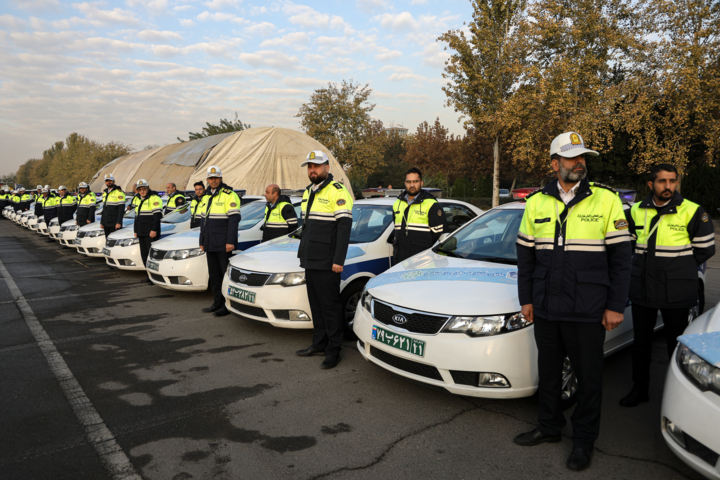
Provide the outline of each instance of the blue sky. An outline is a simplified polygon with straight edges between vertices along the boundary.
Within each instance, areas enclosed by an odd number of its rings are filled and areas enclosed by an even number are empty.
[[[462,132],[456,112],[443,106],[446,98],[441,89],[443,65],[448,55],[436,38],[447,30],[459,28],[472,17],[469,0],[376,0],[255,2],[251,0],[128,0],[116,2],[61,2],[57,0],[5,0],[0,6],[0,140],[2,146],[0,174],[12,172],[27,159],[41,156],[43,150],[74,131],[103,142],[116,140],[140,149],[150,144],[165,145],[222,118],[232,119],[236,110],[242,121],[255,127],[276,126],[299,129],[296,113],[314,89],[346,78],[370,84],[373,89],[374,116],[386,124],[401,123],[413,131],[421,121],[439,119],[455,133]]]

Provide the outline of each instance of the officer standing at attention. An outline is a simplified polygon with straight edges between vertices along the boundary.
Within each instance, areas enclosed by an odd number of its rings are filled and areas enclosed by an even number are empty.
[[[125,195],[121,188],[115,184],[115,180],[113,174],[106,174],[104,180],[106,187],[103,193],[103,210],[101,215],[100,226],[103,230],[106,238],[112,233],[118,229],[122,228],[122,222],[125,211]]]
[[[397,264],[410,257],[433,246],[445,230],[446,219],[441,205],[432,195],[423,189],[422,172],[414,166],[406,172],[405,184],[406,190],[399,195],[393,206],[395,228],[393,245],[394,249],[393,264]]]
[[[219,166],[210,166],[207,171],[208,189],[204,198],[206,203],[205,210],[202,220],[199,242],[201,250],[205,252],[207,260],[210,285],[214,294],[214,303],[209,307],[201,310],[206,313],[213,312],[213,316],[224,316],[230,314],[225,305],[222,288],[222,284],[232,252],[237,247],[238,227],[241,218],[240,211],[241,201],[237,194],[227,185],[222,182],[222,174]]]
[[[162,213],[162,201],[155,191],[150,190],[148,182],[141,178],[137,183],[138,195],[133,198],[132,204],[135,209],[136,213],[134,224],[134,236],[138,238],[143,266],[147,263],[148,256],[152,242],[160,238]],[[152,281],[147,277],[140,282],[152,284]]]
[[[49,226],[51,220],[57,217],[57,196],[52,192],[48,184],[42,189],[43,197],[42,206],[45,223]],[[51,243],[55,240],[49,239],[45,242]]]
[[[29,206],[33,199],[33,197],[31,194],[27,193],[25,188],[21,186],[19,190],[19,203],[18,210],[25,211],[29,211]]]
[[[309,179],[313,183],[304,191],[302,203],[303,229],[298,254],[301,267],[305,269],[305,277],[308,296],[313,322],[313,342],[310,347],[296,352],[298,356],[326,355],[320,368],[332,369],[340,362],[341,343],[344,337],[345,319],[340,294],[341,275],[346,257],[352,225],[353,196],[342,184],[333,180],[333,176],[329,172],[329,158],[323,151],[311,151],[301,166],[307,166]]]
[[[629,297],[632,303],[634,341],[632,347],[632,373],[633,387],[630,393],[619,401],[621,406],[632,407],[649,400],[649,390],[652,337],[659,309],[662,314],[667,349],[670,359],[677,344],[677,337],[682,335],[689,322],[691,308],[696,307],[698,300],[698,266],[710,259],[715,253],[715,238],[714,225],[706,211],[697,204],[684,199],[676,190],[678,178],[677,168],[668,164],[661,164],[653,168],[649,174],[648,185],[652,192],[646,199],[632,206],[629,217],[630,232],[635,242]]]
[[[37,187],[37,194],[33,197],[35,198],[34,202],[34,212],[35,216],[39,218],[43,216],[43,203],[44,199],[43,188],[40,184]]]
[[[585,154],[597,156],[597,152],[587,149],[581,136],[574,132],[566,132],[553,139],[550,150],[552,167],[559,178],[526,198],[526,207],[517,238],[518,276],[519,299],[524,317],[534,323],[534,332],[538,353],[539,427],[514,438],[516,444],[526,446],[561,441],[561,430],[566,423],[561,406],[562,374],[564,361],[567,356],[578,378],[577,405],[571,417],[573,448],[566,464],[569,469],[579,471],[589,467],[599,432],[602,392],[602,374],[605,334],[620,325],[626,305],[630,274],[631,239],[620,198],[612,188],[586,180]]]
[[[77,203],[75,197],[68,194],[68,190],[65,186],[61,186],[58,188],[59,196],[56,203],[58,220],[60,227],[66,221],[71,220],[77,208]]]
[[[190,228],[196,228],[201,226],[202,220],[202,216],[204,212],[205,202],[204,200],[205,196],[205,185],[200,181],[194,184],[195,195],[191,201],[190,207],[191,213],[191,219]]]
[[[282,195],[278,185],[273,184],[266,187],[264,194],[267,202],[265,209],[265,222],[262,227],[263,233],[261,242],[265,242],[278,237],[288,234],[296,229],[298,224],[297,217],[295,210],[287,196]]]
[[[81,182],[78,189],[79,193],[78,198],[78,206],[76,218],[76,225],[83,226],[95,222],[95,214],[97,199],[95,193],[90,191],[87,183]]]
[[[0,188],[0,213],[6,206],[10,205],[10,201],[9,188],[6,184],[5,186]],[[0,216],[0,220],[1,219],[5,217]]]
[[[186,204],[186,200],[183,194],[177,191],[176,184],[174,183],[168,183],[166,187],[167,198],[167,202],[164,211],[164,215],[168,215],[167,214]],[[138,186],[139,189],[139,183]]]
[[[33,195],[33,199],[36,203],[40,201],[42,201],[43,196],[42,193],[43,186],[41,185],[37,185],[36,189],[36,193]]]

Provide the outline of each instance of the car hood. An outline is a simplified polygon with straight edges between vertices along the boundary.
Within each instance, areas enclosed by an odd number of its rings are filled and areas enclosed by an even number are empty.
[[[135,236],[133,228],[125,227],[123,229],[117,230],[110,235],[108,239],[120,240],[121,239],[133,238]]]
[[[442,256],[428,250],[403,262],[369,281],[366,288],[373,297],[405,308],[449,315],[466,315],[471,316],[505,314],[520,311],[517,287],[517,270],[516,266]],[[451,303],[444,300],[452,297]]]
[[[696,319],[689,325],[684,334],[678,338],[678,341],[687,347],[704,360],[717,367],[720,367],[720,308],[717,306]]]
[[[81,227],[79,231],[91,231],[100,230],[100,224],[99,220],[89,224]],[[132,225],[134,221],[134,219],[125,219],[124,217],[123,222],[123,227],[126,227]]]
[[[69,220],[65,222],[61,225],[61,227],[65,227],[72,226],[76,224],[76,220]]]
[[[165,251],[195,248],[199,247],[200,227],[191,229],[184,232],[170,235],[153,243],[153,248]]]

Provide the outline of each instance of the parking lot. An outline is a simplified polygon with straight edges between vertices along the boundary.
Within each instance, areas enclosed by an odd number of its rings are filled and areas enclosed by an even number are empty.
[[[300,358],[294,352],[311,344],[311,332],[284,330],[231,316],[217,318],[199,311],[213,302],[211,293],[183,294],[140,283],[146,273],[110,270],[103,260],[83,257],[3,219],[0,224],[0,364],[2,368],[0,395],[0,477],[11,479],[145,478],[149,479],[324,478],[565,478],[654,479],[701,478],[672,454],[660,434],[660,407],[667,357],[662,334],[655,335],[650,403],[629,409],[617,406],[630,387],[630,353],[628,349],[606,359],[602,427],[591,469],[577,474],[564,468],[572,446],[568,424],[562,443],[523,448],[511,443],[514,436],[535,426],[536,397],[514,400],[491,400],[459,397],[410,382],[363,361],[354,344],[346,341],[341,364],[328,372],[319,368],[322,357]],[[720,260],[714,258],[708,267],[706,310],[720,301]]]

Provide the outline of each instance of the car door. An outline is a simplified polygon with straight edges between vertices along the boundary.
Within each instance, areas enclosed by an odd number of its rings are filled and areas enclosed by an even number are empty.
[[[452,233],[463,225],[477,216],[474,212],[461,204],[449,202],[441,202],[446,219],[448,230],[444,233]]]

